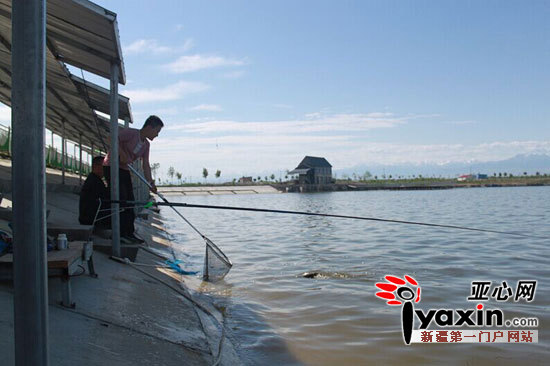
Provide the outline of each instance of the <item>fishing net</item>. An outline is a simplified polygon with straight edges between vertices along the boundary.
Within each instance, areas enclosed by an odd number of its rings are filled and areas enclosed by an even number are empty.
[[[231,270],[232,264],[226,255],[208,238],[204,237],[206,244],[205,258],[204,263],[203,280],[206,281],[216,282],[224,278],[226,274]]]

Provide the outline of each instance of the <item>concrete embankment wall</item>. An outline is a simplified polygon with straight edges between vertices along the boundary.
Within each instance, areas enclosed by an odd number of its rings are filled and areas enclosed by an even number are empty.
[[[457,188],[456,184],[432,184],[428,185],[410,184],[402,185],[404,184],[336,184],[302,185],[296,184],[294,185],[274,185],[275,188],[281,191],[292,193],[326,192],[337,191],[356,191],[379,190],[432,190]]]
[[[229,185],[227,186],[199,186],[187,187],[183,186],[171,187],[158,187],[158,191],[166,195],[183,195],[187,196],[196,195],[212,195],[235,194],[269,194],[280,193],[282,192],[272,186],[268,185],[244,186],[234,185],[236,186]]]
[[[136,232],[147,242],[142,246],[135,244],[122,244],[122,255],[130,260],[133,264],[120,263],[111,259],[111,245],[108,231],[93,237],[94,248],[93,261],[98,278],[90,276],[86,265],[76,271],[70,279],[74,309],[60,306],[62,284],[59,277],[49,277],[48,282],[48,296],[50,364],[55,365],[201,365],[212,365],[217,361],[222,332],[221,324],[224,316],[212,304],[208,296],[194,296],[185,285],[185,277],[168,268],[163,257],[172,258],[170,236],[164,229],[162,215],[152,211],[145,211],[146,215],[136,221]],[[77,225],[79,195],[73,193],[79,190],[77,177],[67,177],[72,184],[60,185],[57,181],[59,177],[55,172],[46,177],[50,185],[47,193],[48,225],[63,226]],[[15,364],[14,355],[13,285],[11,280],[0,280],[0,352],[2,356],[2,366]],[[235,365],[241,363],[230,340],[223,336],[220,365]],[[10,169],[0,168],[0,181],[4,184],[11,182]],[[8,210],[11,205],[10,190],[5,190],[2,206]],[[6,220],[0,220],[3,229],[8,227]]]
[[[296,193],[327,192],[340,191],[358,191],[381,190],[436,190],[460,188],[498,187],[540,186],[547,184],[537,183],[512,183],[508,184],[482,183],[458,183],[453,180],[448,182],[438,182],[422,184],[417,183],[399,184],[400,183],[392,184],[364,184],[360,183],[346,184],[301,185],[297,184],[293,185],[275,184],[272,186],[281,192]]]

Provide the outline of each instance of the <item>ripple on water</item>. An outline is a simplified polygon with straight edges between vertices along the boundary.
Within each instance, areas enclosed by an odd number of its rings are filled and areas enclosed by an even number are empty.
[[[450,361],[455,364],[486,364],[543,363],[550,355],[549,349],[540,344],[509,347],[502,345],[423,345],[404,347],[400,328],[400,309],[387,306],[375,296],[375,283],[384,280],[384,276],[409,274],[418,280],[422,288],[422,299],[417,308],[426,310],[433,307],[467,308],[471,280],[488,280],[498,284],[505,280],[514,285],[518,279],[537,279],[541,285],[549,280],[548,259],[548,240],[428,227],[323,218],[200,210],[187,210],[186,217],[222,248],[235,264],[225,281],[203,287],[204,291],[217,294],[219,302],[227,308],[227,324],[231,326],[241,354],[249,364],[305,364],[318,365],[395,364],[440,364]],[[438,191],[383,191],[271,195],[185,197],[185,202],[323,212],[466,226],[532,234],[550,238],[550,208],[547,204],[550,187],[467,189]],[[201,268],[205,244],[169,210],[163,210],[169,229],[197,268]],[[548,332],[550,293],[541,287],[534,303],[500,303],[501,308],[511,316],[538,316],[541,322],[540,333]],[[319,276],[304,279],[303,272],[318,272]]]

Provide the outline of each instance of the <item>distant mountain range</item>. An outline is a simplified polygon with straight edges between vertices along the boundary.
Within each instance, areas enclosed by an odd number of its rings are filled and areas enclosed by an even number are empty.
[[[454,177],[465,174],[474,174],[478,173],[490,175],[501,173],[511,173],[515,175],[523,175],[524,171],[530,174],[535,174],[536,172],[550,174],[550,155],[542,154],[521,154],[505,160],[496,161],[452,163],[439,165],[437,164],[410,164],[388,165],[358,165],[351,168],[343,169],[333,169],[333,176],[335,173],[339,179],[344,175],[352,176],[352,174],[363,175],[367,170],[373,175],[381,176],[385,173],[388,177],[391,173],[392,177],[403,176],[421,175],[427,177],[438,176],[447,177]]]

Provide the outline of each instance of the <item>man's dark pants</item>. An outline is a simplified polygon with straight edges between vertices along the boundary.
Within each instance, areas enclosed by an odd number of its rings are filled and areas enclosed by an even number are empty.
[[[134,233],[134,225],[135,215],[133,207],[133,204],[122,203],[119,208],[127,208],[120,213],[120,233],[121,237],[130,236]],[[119,169],[119,200],[124,201],[135,201],[134,197],[130,171],[122,169]],[[104,166],[104,175],[107,181],[109,189],[111,189],[110,174],[110,166]]]

